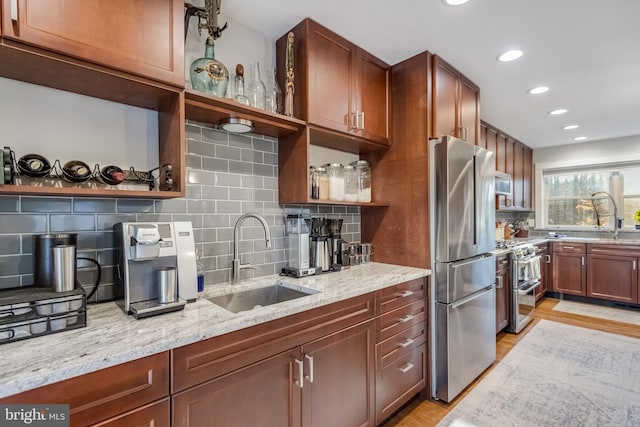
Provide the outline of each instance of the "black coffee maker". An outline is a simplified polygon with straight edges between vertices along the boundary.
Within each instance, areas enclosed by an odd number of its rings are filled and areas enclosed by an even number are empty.
[[[312,218],[311,222],[310,243],[310,267],[318,269],[325,272],[330,270],[332,261],[331,252],[331,245],[328,227],[327,219],[323,218]]]
[[[331,265],[342,265],[343,263],[342,254],[343,256],[342,248],[344,241],[342,238],[341,232],[344,219],[327,219],[327,226],[329,234],[331,261]]]

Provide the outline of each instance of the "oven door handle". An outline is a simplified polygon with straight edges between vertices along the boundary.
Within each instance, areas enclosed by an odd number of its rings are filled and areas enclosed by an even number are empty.
[[[541,284],[539,280],[534,282],[529,286],[518,287],[517,291],[519,295],[524,295],[528,293],[536,288]]]

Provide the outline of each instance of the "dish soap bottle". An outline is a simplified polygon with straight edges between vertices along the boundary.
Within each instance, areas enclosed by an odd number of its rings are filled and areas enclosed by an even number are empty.
[[[204,266],[201,259],[201,251],[199,250],[196,257],[197,277],[197,288],[198,296],[199,298],[202,294],[204,290]]]

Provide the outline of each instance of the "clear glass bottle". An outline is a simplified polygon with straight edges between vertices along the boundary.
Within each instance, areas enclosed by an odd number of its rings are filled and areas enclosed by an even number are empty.
[[[266,88],[264,83],[261,78],[260,69],[260,65],[257,60],[253,65],[253,70],[252,77],[251,81],[249,85],[248,96],[250,100],[251,106],[264,110],[266,109]]]
[[[229,80],[229,73],[224,64],[215,59],[214,50],[214,42],[212,37],[208,37],[205,44],[205,53],[203,58],[196,59],[190,66],[190,73],[192,88],[199,91],[210,93],[220,97],[225,97],[226,92]]]
[[[204,266],[201,259],[202,251],[198,249],[196,257],[197,277],[197,286],[198,296],[199,298],[202,294],[204,290]]]
[[[329,200],[336,201],[344,201],[344,189],[345,191],[344,174],[343,165],[336,163],[332,163],[330,164],[326,164],[325,166],[329,180]]]
[[[250,100],[245,94],[245,90],[244,67],[240,64],[236,64],[236,74],[234,79],[235,87],[235,101],[245,105],[250,105]]]
[[[350,166],[354,166],[357,172],[359,184],[358,201],[365,203],[371,203],[371,169],[369,163],[365,160],[357,160],[359,161],[352,162]]]
[[[283,96],[282,92],[277,83],[276,75],[276,71],[277,70],[273,69],[271,81],[271,85],[268,91],[266,98],[266,110],[273,113],[282,114],[283,108]]]
[[[344,180],[345,184],[344,197],[344,201],[353,202],[357,202],[359,199],[359,183],[358,174],[354,166],[350,165],[344,165]]]
[[[317,167],[316,169],[318,176],[318,200],[329,200],[329,178],[327,173],[325,167]]]

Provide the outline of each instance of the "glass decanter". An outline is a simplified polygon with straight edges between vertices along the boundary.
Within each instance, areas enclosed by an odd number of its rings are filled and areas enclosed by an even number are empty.
[[[251,106],[261,109],[266,110],[266,88],[264,83],[261,79],[259,62],[256,61],[253,65],[253,72],[252,79],[249,85],[248,94],[251,104]]]
[[[204,92],[213,94],[220,97],[225,96],[229,80],[229,73],[225,65],[215,59],[214,50],[214,41],[212,37],[208,37],[205,44],[205,52],[204,57],[196,60],[191,64],[190,70],[191,82],[193,89]]]
[[[276,72],[273,68],[272,79],[271,78],[272,84],[267,94],[266,101],[266,110],[273,113],[282,114],[283,108],[283,94],[277,83]]]

